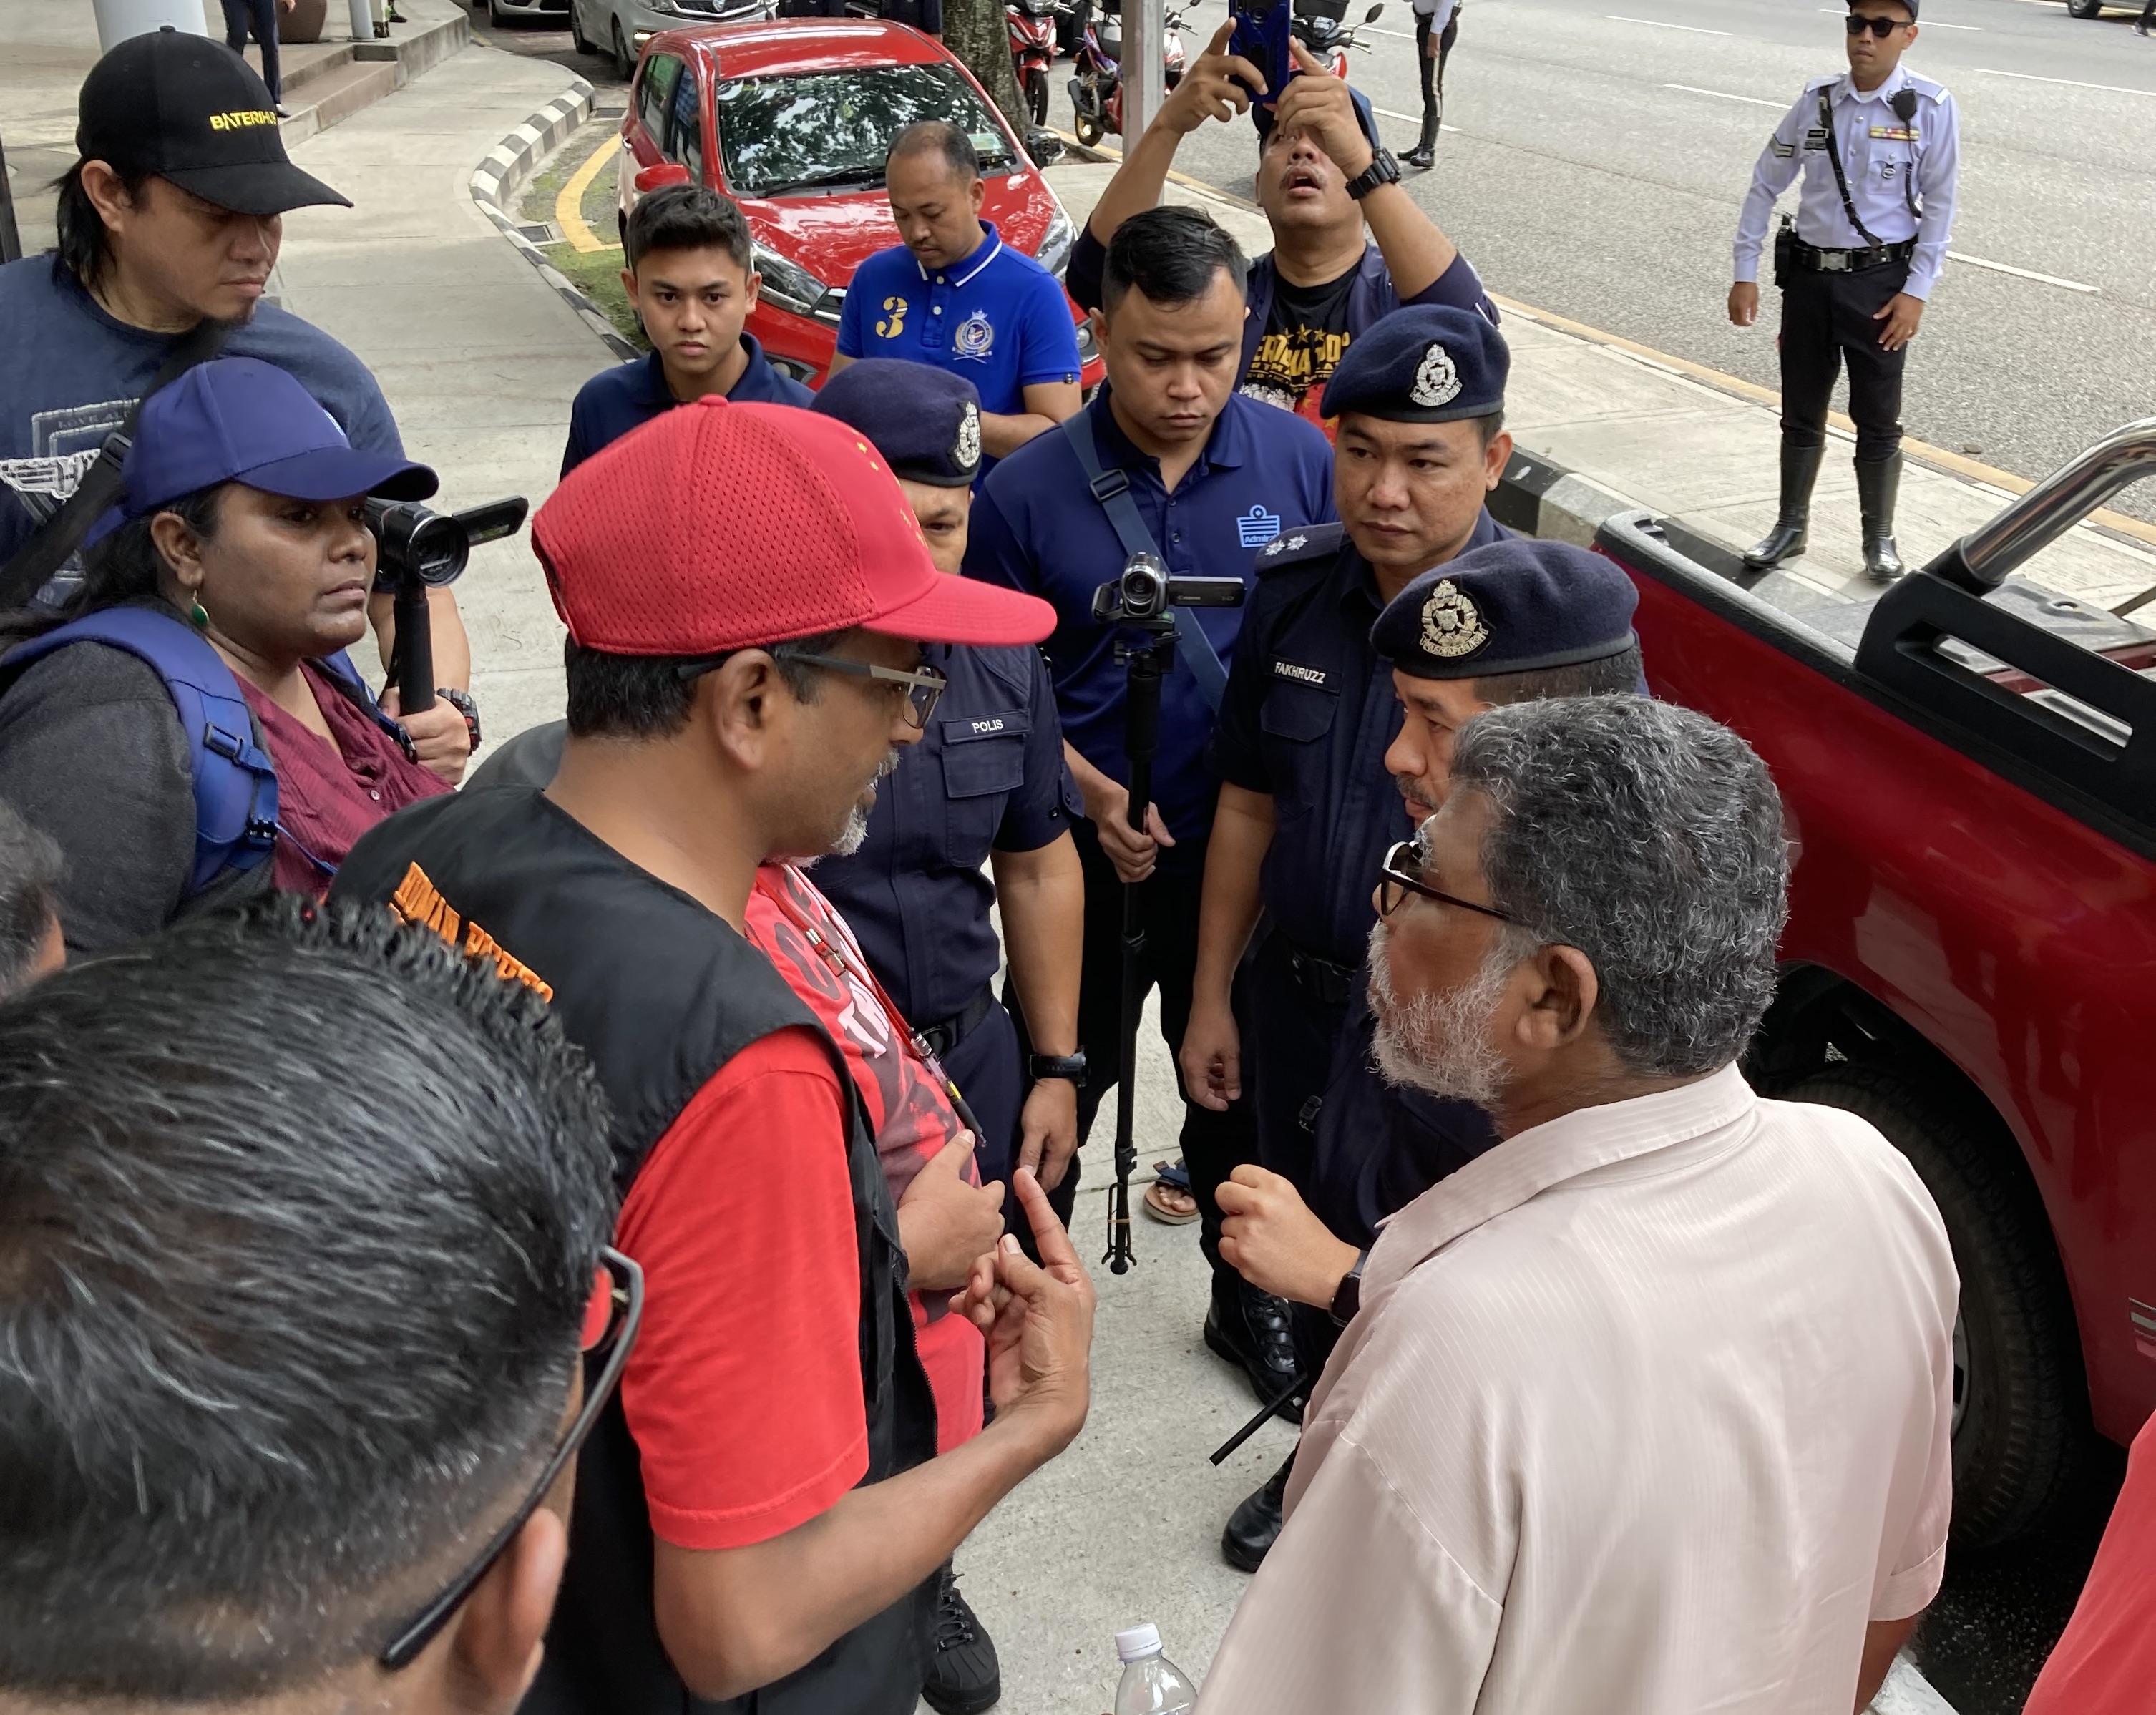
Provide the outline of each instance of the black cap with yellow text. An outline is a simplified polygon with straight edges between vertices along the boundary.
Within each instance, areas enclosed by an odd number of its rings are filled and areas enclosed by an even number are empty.
[[[76,146],[83,160],[101,160],[122,174],[146,172],[168,180],[210,203],[237,213],[265,217],[311,204],[351,206],[349,200],[293,165],[285,153],[268,87],[244,59],[219,42],[167,26],[119,43],[92,67],[80,90]]]

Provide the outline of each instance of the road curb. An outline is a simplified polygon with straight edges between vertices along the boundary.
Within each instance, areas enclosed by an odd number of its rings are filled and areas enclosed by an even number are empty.
[[[507,134],[472,172],[467,182],[473,202],[617,358],[629,362],[641,355],[632,343],[622,336],[596,304],[547,260],[538,247],[521,233],[508,206],[536,167],[592,116],[595,93],[588,81],[578,77],[568,88]]]

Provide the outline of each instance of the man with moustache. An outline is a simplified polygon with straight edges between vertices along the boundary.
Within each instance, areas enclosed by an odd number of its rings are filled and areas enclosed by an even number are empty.
[[[1215,1654],[1199,1708],[1253,1715],[1321,1707],[1648,1713],[1716,1707],[1835,1715],[1866,1707],[1943,1575],[1950,1507],[1956,1272],[1943,1222],[1912,1167],[1868,1122],[1835,1109],[1760,1100],[1736,1064],[1774,994],[1789,860],[1780,801],[1762,763],[1738,737],[1699,715],[1641,697],[1529,701],[1481,713],[1460,731],[1444,807],[1382,865],[1370,965],[1378,1054],[1388,1076],[1484,1107],[1502,1141],[1394,1215],[1370,1249],[1307,1258],[1272,1282],[1306,1299],[1334,1291],[1348,1327],[1313,1394],[1282,1533]]]

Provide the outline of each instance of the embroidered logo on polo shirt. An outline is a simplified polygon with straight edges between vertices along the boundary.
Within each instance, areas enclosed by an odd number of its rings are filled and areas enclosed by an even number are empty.
[[[954,349],[957,356],[975,360],[986,360],[992,352],[994,342],[994,331],[983,311],[977,310],[959,325],[953,336]]]
[[[879,338],[896,339],[904,328],[907,302],[904,296],[894,295],[883,299],[881,307],[887,313],[886,318],[878,320],[874,325],[874,331]]]
[[[1247,514],[1239,516],[1235,521],[1240,546],[1244,548],[1258,548],[1275,542],[1281,533],[1281,523],[1279,515],[1266,511],[1260,502],[1254,505]]]
[[[1275,675],[1319,687],[1326,685],[1328,675],[1325,671],[1276,659],[1272,665]]]
[[[1443,659],[1455,659],[1471,654],[1487,643],[1491,634],[1475,603],[1449,579],[1439,581],[1423,608],[1420,631],[1421,645],[1428,654]]]

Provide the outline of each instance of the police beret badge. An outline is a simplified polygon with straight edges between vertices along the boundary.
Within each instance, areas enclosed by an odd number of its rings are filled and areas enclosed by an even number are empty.
[[[1491,634],[1471,598],[1459,590],[1449,578],[1439,581],[1424,603],[1421,617],[1420,639],[1424,650],[1440,659],[1455,659],[1473,653],[1489,641]]]
[[[1452,359],[1442,343],[1433,342],[1428,348],[1418,368],[1408,396],[1415,405],[1433,408],[1446,404],[1460,393],[1462,385]]]
[[[964,403],[952,454],[953,464],[963,471],[971,470],[978,465],[982,447],[978,407],[969,400]]]

